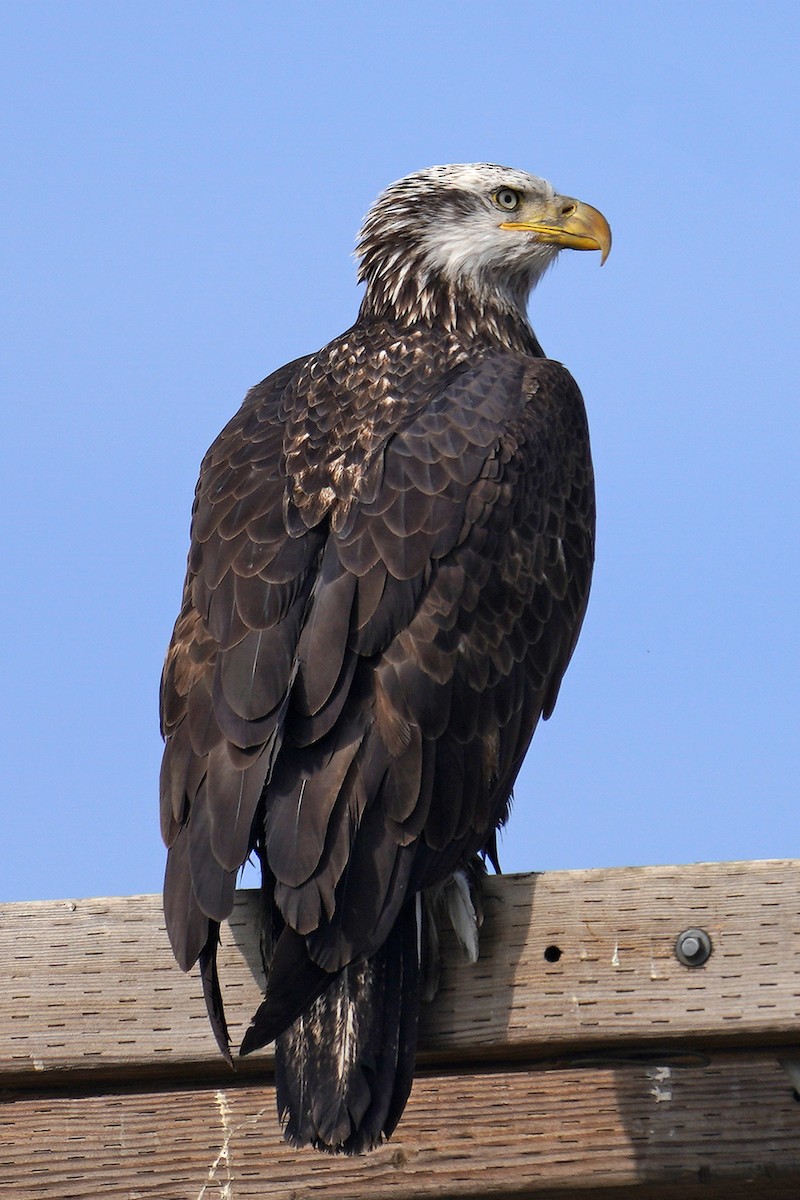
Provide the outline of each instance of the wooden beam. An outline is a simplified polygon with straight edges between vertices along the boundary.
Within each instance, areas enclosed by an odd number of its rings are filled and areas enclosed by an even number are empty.
[[[800,1109],[773,1054],[744,1052],[740,1055],[715,1054],[682,1063],[657,1060],[601,1066],[423,1075],[415,1083],[408,1109],[392,1141],[369,1155],[355,1160],[288,1148],[278,1132],[272,1086],[252,1084],[93,1094],[63,1092],[23,1094],[0,1108],[0,1174],[13,1200],[126,1198],[220,1200],[331,1200],[341,1197],[375,1200],[425,1200],[469,1196],[505,1200],[551,1196],[564,1200],[640,1200],[644,1196],[702,1197],[706,1200],[774,1200],[800,1196]]]
[[[209,1032],[197,978],[183,976],[172,961],[157,896],[0,906],[0,946],[6,981],[0,996],[0,1178],[13,1200],[144,1197],[161,1200],[229,1200],[266,1195],[278,1200],[486,1196],[543,1200],[786,1200],[800,1196],[800,1107],[794,1090],[800,1077],[800,863],[785,861],[578,872],[488,879],[481,959],[470,968],[447,942],[440,995],[424,1017],[420,1070],[407,1112],[390,1144],[359,1160],[334,1159],[286,1147],[278,1132],[268,1053],[249,1058],[234,1075],[221,1060]],[[261,999],[255,893],[241,893],[223,940],[221,971],[234,1037],[240,1036]],[[708,931],[712,955],[702,967],[686,968],[674,955],[676,937],[693,925]]]
[[[800,1022],[800,862],[781,861],[565,872],[488,878],[480,962],[470,967],[447,938],[440,992],[423,1021],[422,1054],[425,1063],[480,1057],[491,1060],[553,1056],[570,1049],[690,1039],[745,1045],[784,1041]],[[61,1072],[168,1072],[187,1064],[212,1071],[221,1063],[206,1018],[196,973],[187,978],[176,968],[165,934],[159,896],[0,905],[0,952],[9,980],[0,995],[0,1081],[5,1086]],[[258,948],[257,892],[240,892],[230,924],[224,929],[220,967],[232,1036],[238,1042],[260,1001],[262,982]],[[693,925],[709,931],[713,952],[705,967],[690,970],[675,959],[677,935]]]

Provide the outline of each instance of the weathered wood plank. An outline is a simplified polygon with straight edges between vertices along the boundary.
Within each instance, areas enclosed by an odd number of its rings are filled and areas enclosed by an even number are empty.
[[[249,1084],[219,1088],[119,1092],[105,1096],[31,1093],[0,1105],[0,1178],[13,1200],[113,1200],[118,1197],[158,1200],[334,1199],[407,1200],[460,1196],[565,1200],[618,1200],[663,1197],[770,1200],[800,1196],[800,1108],[774,1054],[746,1051],[678,1065],[668,1060],[585,1069],[578,1067],[424,1076],[416,1081],[408,1109],[391,1143],[360,1159],[332,1158],[287,1147],[278,1134],[272,1088]]]
[[[791,1040],[800,1020],[800,862],[783,861],[564,872],[488,879],[481,960],[470,968],[450,945],[438,998],[423,1020],[422,1061],[446,1061],[448,1057],[535,1058],[576,1048],[681,1039],[746,1044]],[[0,995],[0,1081],[5,1087],[38,1078],[49,1083],[61,1072],[109,1072],[118,1078],[150,1070],[217,1070],[221,1064],[207,1025],[197,978],[183,976],[174,963],[165,936],[158,896],[0,905],[0,950],[7,981]],[[242,892],[223,940],[221,969],[233,1038],[238,1040],[261,998],[254,893]],[[715,948],[706,966],[689,970],[674,958],[674,940],[685,927],[697,925],[709,931]],[[561,951],[557,961],[547,961],[548,947]],[[262,1060],[244,1070],[264,1069]]]

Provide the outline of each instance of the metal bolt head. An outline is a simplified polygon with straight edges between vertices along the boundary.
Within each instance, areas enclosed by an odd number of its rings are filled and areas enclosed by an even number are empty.
[[[701,966],[709,959],[712,949],[712,945],[710,937],[704,930],[693,927],[684,931],[678,936],[675,946],[675,954],[679,961],[686,966],[692,968]]]

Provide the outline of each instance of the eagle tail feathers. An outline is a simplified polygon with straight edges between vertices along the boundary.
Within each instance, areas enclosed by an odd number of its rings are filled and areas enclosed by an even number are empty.
[[[418,931],[419,907],[407,903],[387,940],[371,958],[345,967],[303,1015],[277,1037],[275,1066],[278,1108],[287,1142],[296,1146],[309,1145],[328,1153],[358,1154],[374,1148],[391,1135],[404,1109],[412,1087],[420,1006],[420,972]]]

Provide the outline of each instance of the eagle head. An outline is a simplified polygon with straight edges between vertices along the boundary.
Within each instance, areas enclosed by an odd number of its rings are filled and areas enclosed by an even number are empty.
[[[528,295],[562,248],[601,251],[603,263],[611,248],[611,230],[600,211],[574,198],[558,194],[548,181],[515,169],[489,164],[459,164],[427,168],[409,175],[388,187],[367,213],[358,241],[359,279],[367,285],[361,314],[403,321],[444,319],[451,324],[460,306],[477,304],[481,309],[498,309],[525,321]]]

